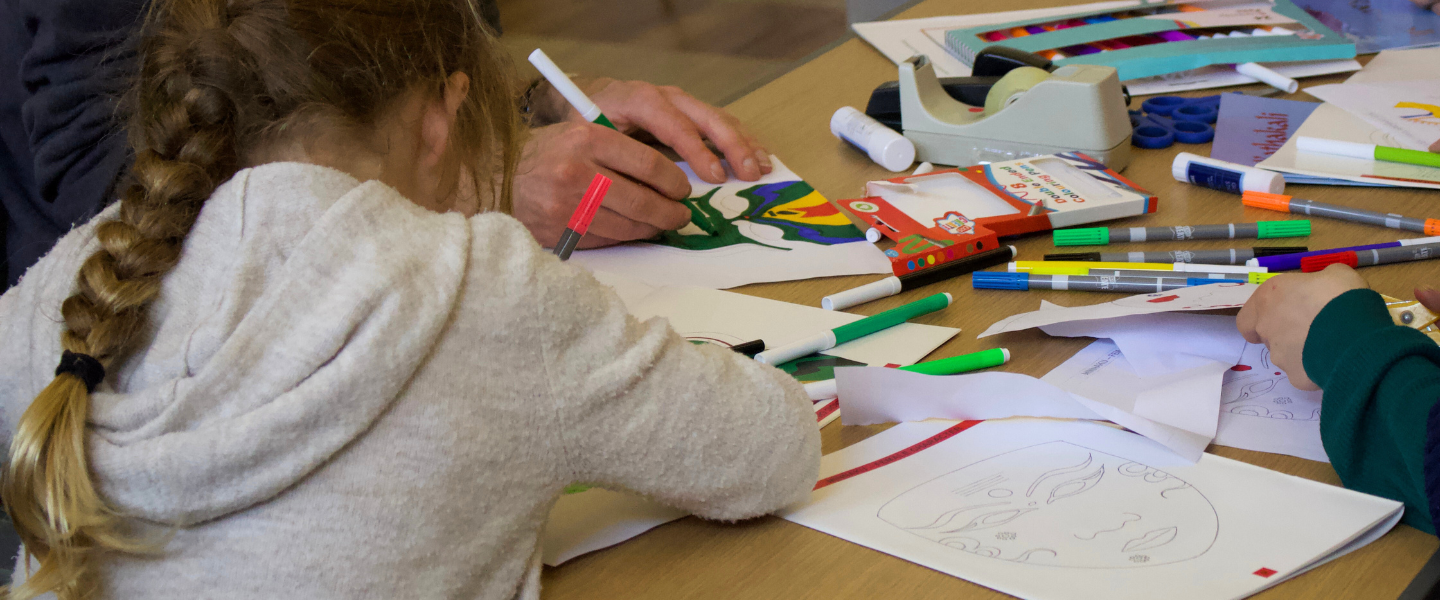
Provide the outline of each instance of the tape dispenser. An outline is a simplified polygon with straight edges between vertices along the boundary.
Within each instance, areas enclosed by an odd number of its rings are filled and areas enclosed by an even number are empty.
[[[933,65],[925,55],[916,55],[899,65],[899,87],[902,133],[916,145],[917,160],[957,166],[1079,151],[1119,172],[1129,165],[1131,129],[1126,94],[1113,67],[1086,65],[1067,65],[1050,71],[1032,66],[1015,66],[998,79],[985,94],[984,106],[970,105],[951,96],[936,75]]]

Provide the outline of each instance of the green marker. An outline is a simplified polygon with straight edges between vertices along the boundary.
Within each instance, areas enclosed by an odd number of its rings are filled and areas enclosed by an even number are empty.
[[[841,344],[860,338],[905,322],[910,319],[941,310],[949,306],[954,298],[948,293],[941,293],[836,328],[828,331],[759,353],[754,358],[761,363],[775,365],[782,364],[798,358],[829,349]]]
[[[1440,153],[1421,151],[1377,145],[1299,136],[1296,140],[1297,151],[1304,153],[1316,153],[1365,159],[1370,160],[1400,163],[1440,168]]]
[[[573,82],[543,51],[538,48],[529,55],[529,60],[545,78],[581,115],[587,121],[602,125],[613,129],[617,129],[609,119],[602,113],[600,108],[581,90]]]
[[[901,367],[897,369],[929,375],[953,375],[1006,364],[1010,358],[1010,352],[1003,348],[995,348],[978,352]],[[830,379],[805,383],[805,389],[811,400],[822,400],[837,397],[836,379]]]

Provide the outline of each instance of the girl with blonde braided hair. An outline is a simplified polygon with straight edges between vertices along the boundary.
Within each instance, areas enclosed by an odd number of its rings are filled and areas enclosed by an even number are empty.
[[[550,505],[565,486],[581,481],[639,492],[713,519],[757,516],[804,497],[816,478],[818,435],[804,390],[784,373],[721,349],[689,345],[660,320],[636,322],[610,289],[544,252],[521,224],[506,214],[523,131],[512,102],[518,86],[472,0],[165,0],[153,6],[140,47],[141,68],[128,104],[134,165],[119,203],[69,234],[0,301],[0,431],[10,448],[0,493],[24,543],[10,598],[532,598],[538,596],[538,535]]]

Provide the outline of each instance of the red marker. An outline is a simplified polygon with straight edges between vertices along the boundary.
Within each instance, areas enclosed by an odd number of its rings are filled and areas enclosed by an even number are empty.
[[[554,254],[564,261],[568,259],[578,243],[587,231],[612,182],[609,178],[601,174],[597,174],[590,185],[569,222],[567,228],[561,236],[554,248]]]

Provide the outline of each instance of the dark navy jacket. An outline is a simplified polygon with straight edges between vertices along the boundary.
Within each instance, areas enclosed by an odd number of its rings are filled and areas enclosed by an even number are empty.
[[[118,177],[122,176],[130,160],[118,103],[137,64],[132,35],[142,21],[147,0],[0,0],[0,244],[4,249],[0,270],[1,291],[12,285],[72,227],[89,219],[113,199]],[[493,1],[481,2],[487,19],[498,27],[498,9]]]

